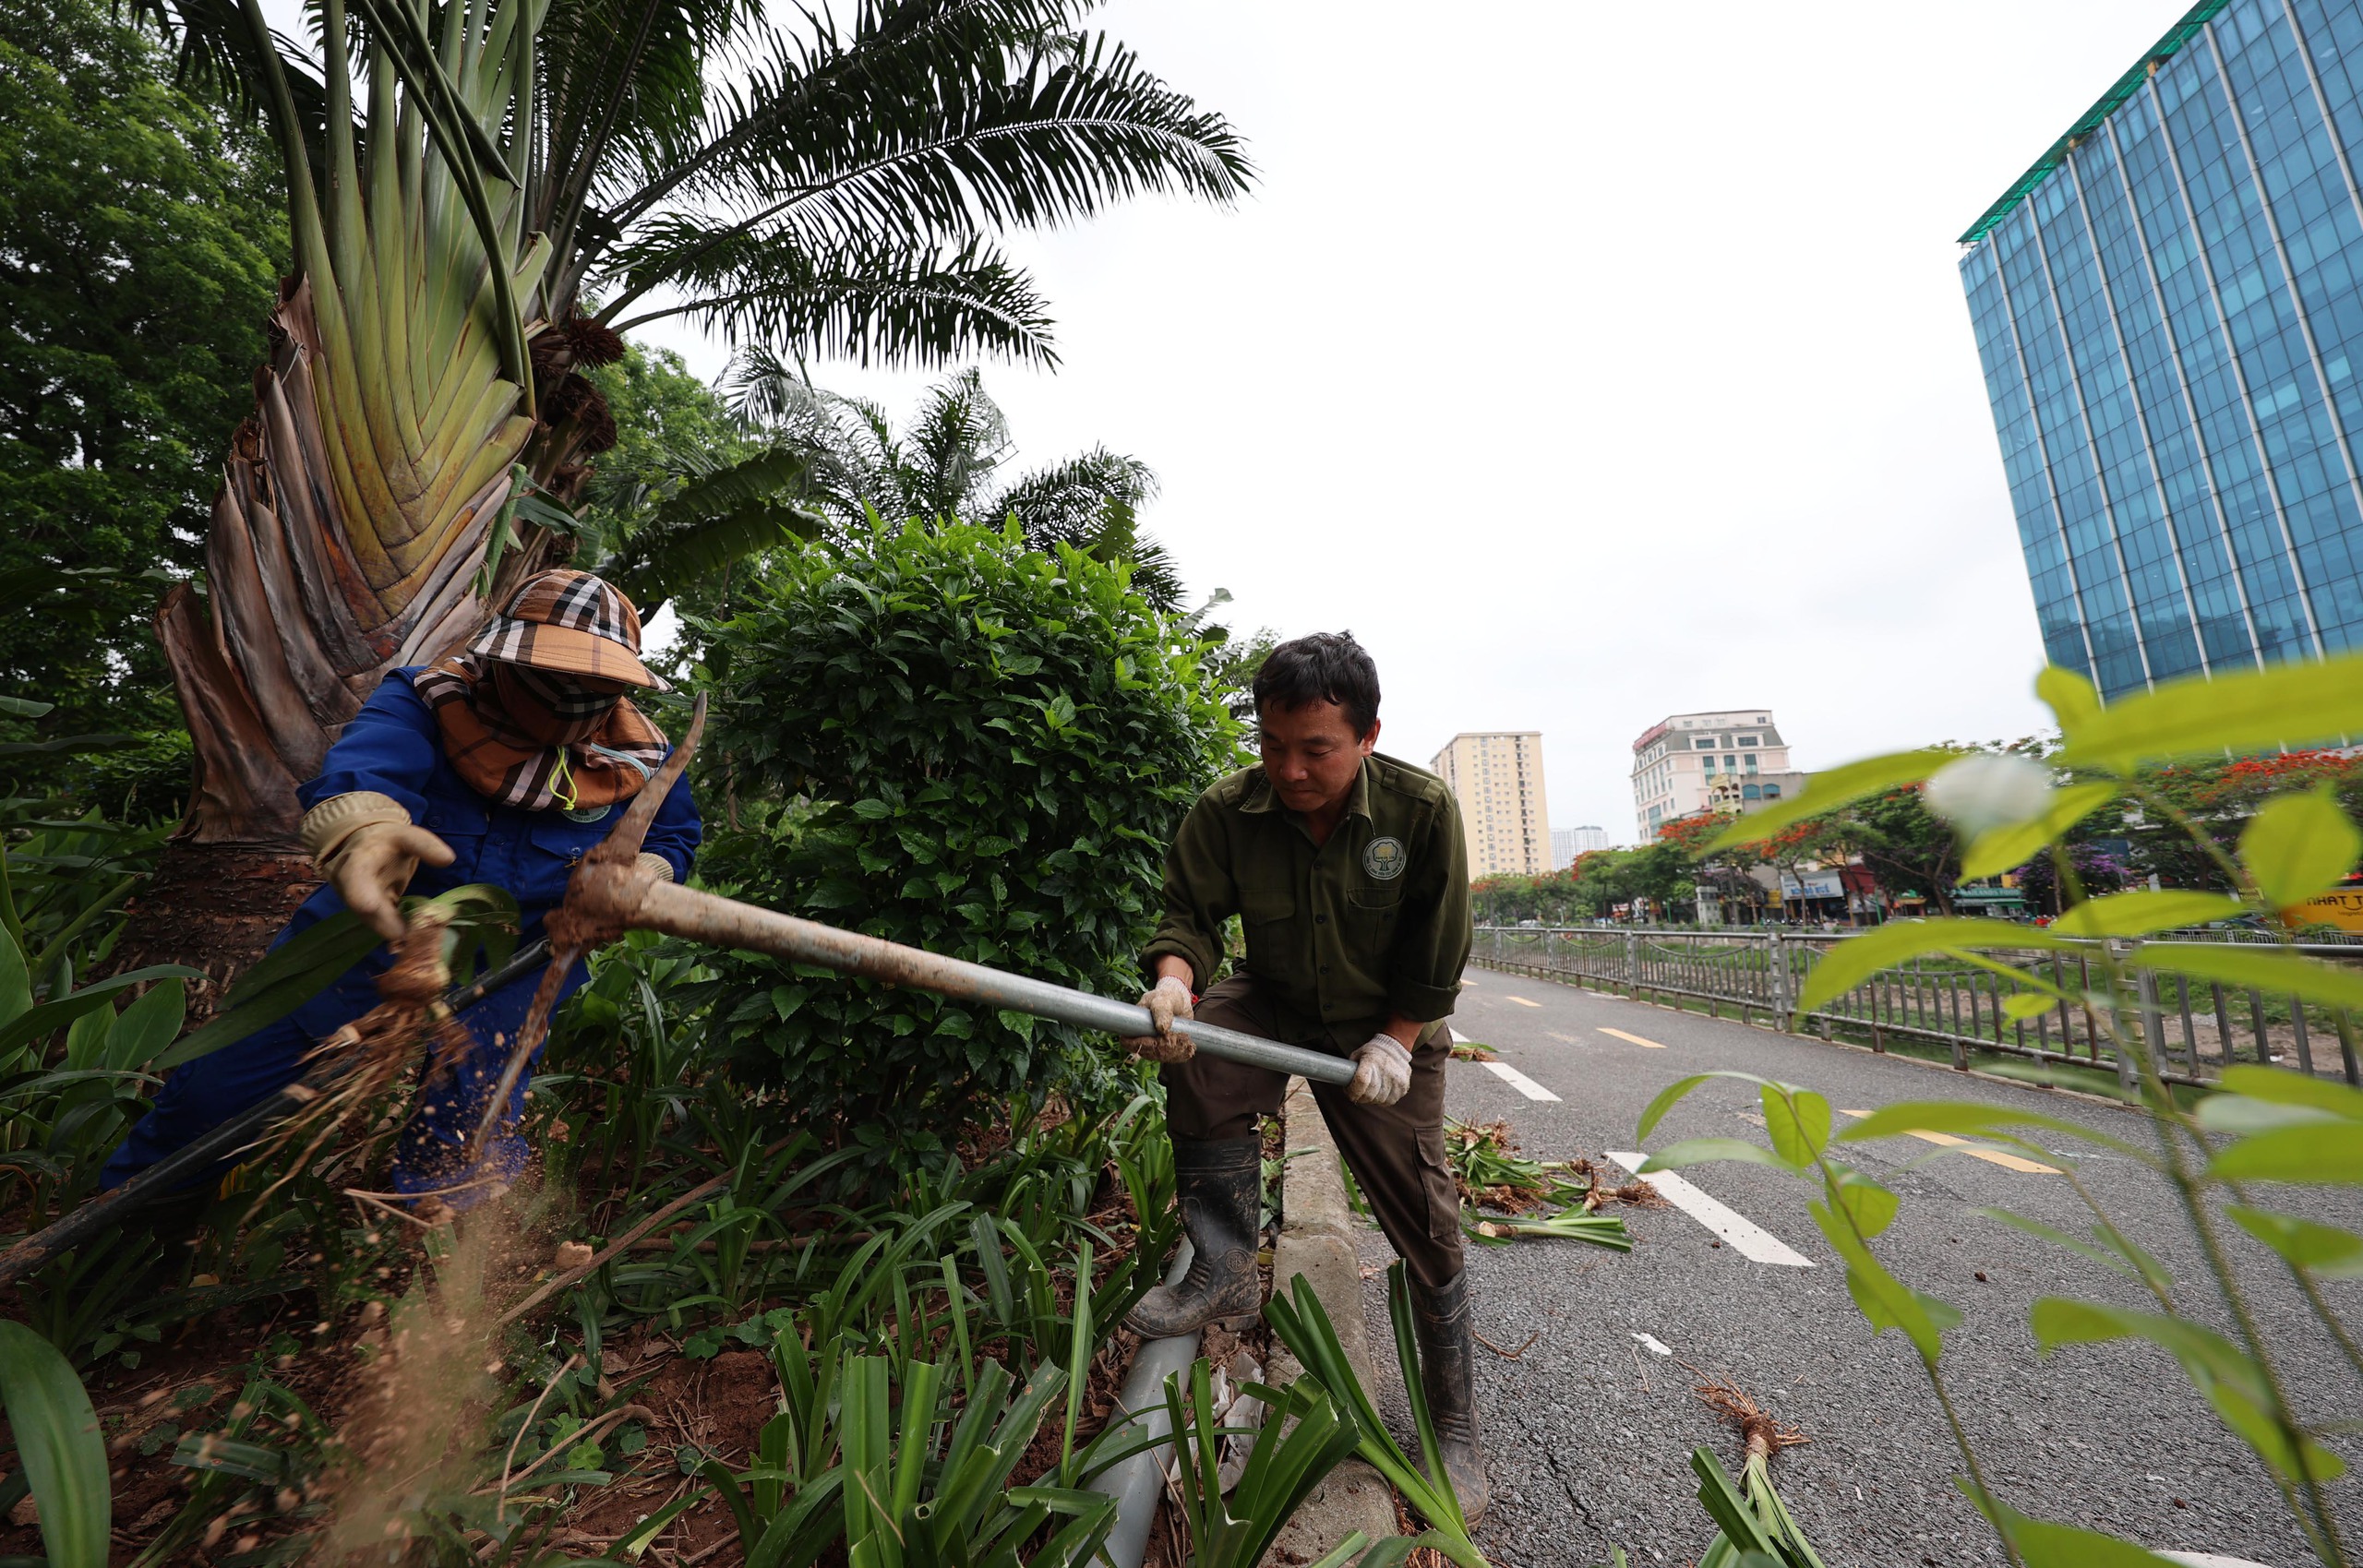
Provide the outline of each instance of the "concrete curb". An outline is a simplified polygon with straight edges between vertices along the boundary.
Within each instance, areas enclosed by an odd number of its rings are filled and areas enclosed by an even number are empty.
[[[1296,1276],[1305,1276],[1335,1324],[1353,1371],[1374,1394],[1378,1386],[1363,1306],[1360,1263],[1336,1145],[1304,1079],[1291,1079],[1284,1108],[1281,1230],[1274,1254],[1274,1293],[1286,1293]],[[1391,1490],[1374,1468],[1357,1457],[1339,1466],[1309,1497],[1279,1535],[1264,1562],[1269,1568],[1316,1562],[1357,1530],[1375,1540],[1397,1534]],[[1284,1349],[1276,1349],[1268,1377],[1276,1387],[1291,1382],[1303,1371]]]

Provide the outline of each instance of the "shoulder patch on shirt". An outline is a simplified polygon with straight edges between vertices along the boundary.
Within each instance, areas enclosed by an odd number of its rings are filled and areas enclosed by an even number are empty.
[[[1362,852],[1362,863],[1367,876],[1377,880],[1390,880],[1401,875],[1408,866],[1408,853],[1400,841],[1391,836],[1382,836],[1373,840]]]

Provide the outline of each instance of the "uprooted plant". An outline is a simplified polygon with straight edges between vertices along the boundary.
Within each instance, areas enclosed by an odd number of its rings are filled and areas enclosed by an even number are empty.
[[[2153,1312],[2054,1295],[2034,1303],[2030,1322],[2040,1347],[2141,1338],[2167,1350],[2230,1430],[2254,1452],[2316,1558],[2326,1565],[2354,1562],[2327,1485],[2346,1468],[2290,1401],[2292,1368],[2261,1330],[2227,1235],[2235,1227],[2270,1250],[2355,1375],[2363,1376],[2363,1347],[2319,1284],[2363,1272],[2363,1235],[2258,1203],[2252,1183],[2350,1187],[2363,1179],[2363,1091],[2303,1072],[2261,1066],[2227,1066],[2216,1092],[2190,1105],[2166,1083],[2142,1027],[2147,977],[2177,974],[2274,990],[2331,1010],[2351,1049],[2350,1010],[2363,1008],[2363,976],[2289,951],[2282,912],[2337,883],[2354,866],[2363,837],[2326,792],[2293,793],[2264,803],[2231,855],[2147,784],[2146,762],[2363,734],[2363,656],[2161,687],[2105,710],[2082,678],[2053,668],[2037,684],[2060,723],[2068,782],[2013,774],[1996,759],[1923,753],[1870,760],[1818,776],[1805,797],[1817,811],[1869,791],[1927,780],[1955,818],[1970,875],[2046,853],[2068,888],[2077,875],[2060,839],[2081,818],[2110,801],[2131,798],[2182,824],[2240,894],[2137,890],[2080,903],[2073,933],[2127,940],[2229,914],[2249,913],[2282,931],[2284,952],[2209,944],[2107,943],[2091,964],[2091,988],[2081,991],[1996,955],[2058,946],[2058,938],[1987,921],[1952,919],[1896,923],[1838,945],[1808,975],[1797,1005],[1809,1011],[1889,965],[1937,952],[2003,977],[2025,1008],[2079,1010],[2130,1069],[2130,1099],[2149,1123],[2146,1143],[2011,1105],[1940,1101],[1890,1105],[1833,1133],[1830,1102],[1809,1089],[1735,1072],[1692,1075],[1667,1087],[1642,1114],[1644,1138],[1680,1099],[1713,1077],[1756,1084],[1771,1147],[1723,1137],[1684,1140],[1653,1152],[1644,1171],[1733,1158],[1786,1170],[1820,1186],[1814,1220],[1845,1263],[1850,1294],[1876,1334],[1894,1327],[1912,1344],[1962,1459],[1962,1489],[1992,1526],[2009,1561],[2033,1568],[2096,1562],[2163,1562],[2127,1542],[2021,1514],[1996,1491],[1957,1415],[1940,1366],[1944,1333],[1961,1320],[1957,1309],[1897,1279],[1871,1246],[1897,1215],[1896,1193],[1835,1156],[1838,1146],[1915,1131],[1981,1137],[2033,1152],[2062,1173],[2094,1220],[2082,1238],[2000,1209],[1987,1214],[2136,1280],[2157,1304]],[[2185,1314],[2179,1283],[2108,1214],[2069,1155],[2030,1139],[2086,1143],[2147,1169],[2173,1194],[2233,1333],[2220,1333]],[[1779,831],[1794,809],[1744,819],[1726,832],[1734,843]]]
[[[1698,1568],[1751,1568],[1753,1556],[1768,1557],[1784,1568],[1825,1568],[1772,1484],[1770,1461],[1782,1449],[1810,1442],[1804,1433],[1783,1426],[1742,1391],[1721,1379],[1711,1379],[1693,1390],[1708,1406],[1734,1424],[1743,1441],[1743,1468],[1735,1484],[1710,1447],[1695,1448],[1690,1462],[1700,1481],[1698,1501],[1718,1526],[1718,1534],[1698,1558]]]
[[[1650,1206],[1661,1202],[1644,1180],[1613,1184],[1589,1157],[1562,1162],[1537,1161],[1520,1155],[1514,1132],[1505,1119],[1471,1125],[1447,1118],[1444,1143],[1460,1196],[1460,1223],[1465,1235],[1485,1243],[1503,1244],[1517,1237],[1555,1237],[1583,1240],[1619,1251],[1629,1251],[1633,1241],[1621,1217],[1597,1212],[1612,1202]]]

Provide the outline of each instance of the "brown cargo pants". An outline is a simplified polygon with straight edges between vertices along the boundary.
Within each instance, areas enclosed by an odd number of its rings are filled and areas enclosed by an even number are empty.
[[[1383,1232],[1421,1285],[1440,1288],[1462,1271],[1463,1256],[1457,1190],[1445,1155],[1442,1128],[1445,1061],[1449,1055],[1450,1031],[1441,1022],[1430,1027],[1412,1054],[1410,1087],[1393,1106],[1354,1104],[1341,1086],[1312,1085],[1320,1109]],[[1159,1070],[1168,1095],[1167,1119],[1173,1136],[1199,1140],[1236,1139],[1255,1134],[1259,1118],[1279,1112],[1287,1081],[1281,1072],[1200,1055]],[[1251,976],[1233,976],[1205,992],[1194,1010],[1197,1020],[1266,1038],[1284,1039],[1267,991]]]

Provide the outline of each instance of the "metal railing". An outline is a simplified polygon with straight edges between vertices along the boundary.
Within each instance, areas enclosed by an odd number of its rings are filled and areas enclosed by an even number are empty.
[[[2111,1034],[2090,1009],[2062,1002],[2035,1012],[2011,998],[2040,995],[1988,970],[1934,955],[1881,972],[1822,1007],[1800,1015],[1793,1003],[1819,957],[1849,934],[1599,928],[1477,928],[1474,960],[1489,967],[1575,981],[1636,997],[1704,1002],[1708,1011],[1792,1032],[1813,1026],[1827,1038],[1842,1030],[1884,1051],[1891,1038],[1948,1046],[1955,1067],[1967,1068],[1971,1050],[2101,1069],[2129,1084],[2136,1068],[2114,1048]],[[2328,1071],[2359,1083],[2356,1029],[2350,1014],[2294,997],[2143,969],[2134,990],[2115,1005],[2117,1031],[2140,1038],[2167,1082],[2210,1083],[2231,1062],[2259,1062],[2314,1074]],[[2093,997],[2106,984],[2101,940],[2077,940],[2069,950],[1997,951],[1987,955],[2043,976],[2072,996]],[[2298,944],[2297,952],[2353,964],[2357,952],[2345,944]],[[2121,940],[2114,950],[2128,956],[2143,944]]]

